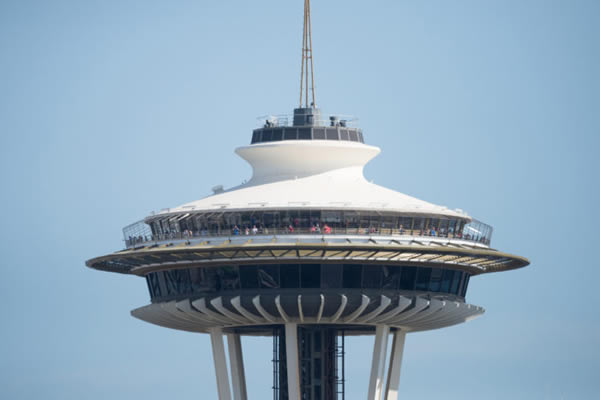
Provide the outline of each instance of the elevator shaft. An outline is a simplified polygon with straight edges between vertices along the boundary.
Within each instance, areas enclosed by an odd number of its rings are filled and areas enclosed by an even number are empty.
[[[300,400],[344,400],[344,339],[343,332],[329,326],[298,326],[298,343],[300,391]],[[274,400],[288,400],[287,366],[285,330],[281,327],[276,327],[273,333],[274,347],[274,386]]]

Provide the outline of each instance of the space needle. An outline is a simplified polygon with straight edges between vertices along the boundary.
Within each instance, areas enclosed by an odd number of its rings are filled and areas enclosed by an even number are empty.
[[[273,338],[273,396],[275,400],[345,400],[345,337],[365,334],[374,337],[367,400],[397,400],[405,334],[456,325],[483,315],[484,309],[465,300],[471,278],[481,274],[509,270],[529,265],[528,259],[491,248],[492,227],[458,209],[452,210],[370,183],[363,175],[363,167],[380,152],[380,148],[365,143],[365,136],[353,117],[325,114],[317,107],[314,80],[310,1],[305,0],[299,105],[290,116],[270,116],[262,119],[259,127],[252,132],[251,143],[234,151],[252,166],[252,176],[245,184],[225,190],[222,186],[215,187],[211,196],[173,208],[166,208],[124,228],[125,249],[86,261],[88,268],[145,277],[151,302],[130,312],[134,317],[164,327],[210,335],[219,400],[247,400],[244,362],[242,336],[265,336]]]

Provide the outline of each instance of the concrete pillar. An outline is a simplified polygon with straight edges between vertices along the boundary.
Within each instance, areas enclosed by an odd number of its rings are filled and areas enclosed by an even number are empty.
[[[285,323],[285,330],[286,352],[287,379],[288,389],[288,400],[300,400],[299,362],[298,347],[298,329],[296,323]]]
[[[247,400],[247,395],[245,374],[240,334],[227,334],[227,335],[230,364],[232,382],[233,400]]]
[[[398,400],[398,392],[403,354],[406,332],[397,329],[394,333],[391,355],[388,375],[385,396],[385,400]]]
[[[221,328],[210,328],[210,334],[217,384],[219,400],[231,400],[231,394],[227,367],[226,363],[225,352],[223,337],[223,333]]]
[[[376,328],[375,342],[374,346],[370,380],[367,400],[381,400],[381,396],[383,391],[383,387],[385,364],[387,352],[387,346],[389,331],[389,326],[385,325],[377,325]]]

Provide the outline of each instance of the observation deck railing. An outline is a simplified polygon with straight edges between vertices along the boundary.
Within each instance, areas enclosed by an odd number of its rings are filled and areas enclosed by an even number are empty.
[[[322,116],[319,118],[311,120],[312,122],[309,126],[318,127],[332,127],[336,126],[340,127],[359,128],[359,119],[350,115],[332,114],[326,118]],[[295,127],[293,123],[294,119],[294,114],[280,114],[278,115],[266,115],[257,118],[257,128]]]
[[[255,228],[246,227],[241,229],[236,227],[229,229],[221,229],[214,231],[206,230],[185,230],[181,232],[172,232],[157,234],[152,234],[149,226],[143,220],[130,225],[124,229],[126,247],[134,247],[154,242],[176,240],[188,240],[196,238],[215,237],[225,238],[230,237],[241,237],[288,235],[313,235],[318,236],[341,235],[388,236],[399,236],[420,237],[433,239],[438,238],[457,239],[489,246],[491,242],[492,227],[474,219],[471,223],[465,225],[462,232],[451,232],[443,230],[426,230],[420,229],[416,230],[392,228],[350,228],[330,227],[326,224],[322,226],[314,226],[310,228],[287,226],[289,227],[269,228],[265,227]],[[139,224],[145,225],[148,229],[142,228]],[[483,234],[484,231],[490,232],[487,235]]]

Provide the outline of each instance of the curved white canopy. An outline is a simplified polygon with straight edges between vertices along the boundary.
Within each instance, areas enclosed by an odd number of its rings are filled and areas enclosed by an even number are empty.
[[[253,169],[253,175],[249,182],[220,193],[175,208],[162,210],[160,214],[196,211],[229,210],[304,208],[335,209],[363,209],[424,214],[436,214],[470,219],[466,214],[429,203],[369,182],[363,176],[363,166],[380,152],[380,148],[359,143],[315,140],[317,141],[288,141],[264,143],[237,148],[236,153],[250,163]]]

